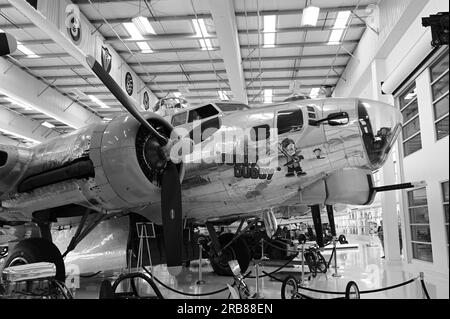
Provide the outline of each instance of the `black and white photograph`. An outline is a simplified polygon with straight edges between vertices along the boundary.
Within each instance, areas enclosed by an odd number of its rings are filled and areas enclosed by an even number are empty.
[[[69,300],[73,303],[96,300],[99,305],[116,300],[125,310],[139,305],[175,318],[280,317],[282,313],[304,309],[305,299],[326,304],[340,298],[397,302],[401,300],[449,300],[449,2],[441,0],[0,0],[0,308],[8,308],[7,302],[14,302],[14,310],[27,300]],[[375,302],[361,311],[380,311]],[[339,309],[339,300],[329,310]]]

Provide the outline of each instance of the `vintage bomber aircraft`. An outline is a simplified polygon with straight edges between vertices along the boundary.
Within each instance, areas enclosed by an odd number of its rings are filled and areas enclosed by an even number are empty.
[[[184,127],[186,133],[174,134],[174,127],[161,116],[151,112],[140,112],[125,93],[92,57],[86,58],[93,71],[129,112],[112,120],[96,123],[31,148],[0,146],[0,219],[38,220],[44,239],[27,239],[16,245],[5,265],[12,265],[42,261],[52,261],[57,265],[57,277],[62,280],[65,276],[64,263],[60,253],[51,241],[49,224],[60,217],[83,216],[78,230],[69,246],[70,250],[102,220],[88,218],[89,213],[96,212],[105,216],[134,212],[163,225],[167,264],[171,273],[179,273],[182,260],[182,236],[183,222],[188,219],[197,223],[240,216],[280,205],[310,205],[319,245],[323,247],[320,205],[326,205],[332,218],[332,205],[339,203],[358,205],[370,204],[379,189],[373,185],[372,172],[379,169],[386,160],[401,128],[401,114],[392,106],[375,101],[359,99],[325,99],[303,100],[225,113],[206,107],[199,111],[201,117]],[[212,243],[212,250],[209,255],[213,265],[220,270],[226,269],[228,259],[236,258],[245,264],[243,248],[233,250],[239,243],[239,234],[218,236],[213,227],[209,227]],[[241,134],[229,141],[222,140],[227,133],[252,128],[249,135]],[[180,155],[180,144],[185,152],[173,160],[173,153]],[[269,146],[263,152],[257,152],[261,145]]]

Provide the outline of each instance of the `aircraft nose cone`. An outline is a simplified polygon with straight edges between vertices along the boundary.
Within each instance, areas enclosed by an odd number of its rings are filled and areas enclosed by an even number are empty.
[[[402,113],[396,108],[388,104],[376,101],[364,100],[360,100],[358,108],[358,114],[364,143],[370,163],[372,169],[377,170],[385,163],[396,140],[401,130],[402,122]]]

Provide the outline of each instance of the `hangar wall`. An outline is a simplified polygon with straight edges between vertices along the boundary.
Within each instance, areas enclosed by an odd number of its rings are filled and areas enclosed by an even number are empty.
[[[448,280],[449,276],[448,223],[446,225],[441,183],[447,181],[449,175],[448,164],[449,158],[448,149],[449,145],[448,136],[436,141],[429,71],[426,69],[416,78],[417,92],[419,99],[418,108],[422,137],[422,149],[408,156],[403,157],[403,144],[400,140],[397,150],[399,158],[401,182],[425,181],[432,252],[432,261],[422,261],[414,257],[412,249],[407,191],[397,192],[400,200],[400,213],[404,251],[403,266],[415,274],[423,270],[427,274]],[[380,90],[381,82],[385,80],[402,60],[414,49],[414,45],[427,30],[423,28],[421,18],[443,11],[448,11],[450,5],[445,1],[434,0],[426,1],[392,1],[382,0],[379,6],[378,19],[379,35],[369,29],[365,33],[353,58],[349,64],[343,76],[348,82],[340,81],[334,93],[335,97],[344,96],[357,96],[374,98],[398,105],[398,100],[391,95],[383,95]],[[384,178],[390,178],[395,177],[395,165],[388,165],[383,171]],[[390,230],[394,234],[394,225],[384,223],[385,232]],[[389,241],[388,245],[396,242],[395,238],[388,238],[385,233],[385,242]],[[422,56],[420,60],[414,62],[418,66],[426,56]],[[392,14],[387,14],[385,10],[390,10]],[[380,21],[381,17],[390,21]],[[385,208],[387,200],[384,196]]]

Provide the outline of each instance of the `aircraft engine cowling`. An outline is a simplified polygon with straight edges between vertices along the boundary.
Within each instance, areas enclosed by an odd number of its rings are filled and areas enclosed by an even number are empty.
[[[20,177],[22,176],[31,157],[31,152],[29,149],[10,146],[0,146],[0,199],[10,191],[12,190],[17,183]]]
[[[322,204],[329,205],[341,204],[356,205],[368,205],[373,202],[375,193],[373,190],[373,179],[371,170],[352,168],[348,168],[333,173],[300,191],[301,204],[312,205]]]
[[[102,132],[97,133],[101,139],[93,137],[90,152],[90,157],[94,164],[95,170],[95,183],[98,191],[95,197],[100,202],[101,206],[109,210],[116,210],[136,207],[160,201],[160,189],[161,172],[165,165],[165,158],[157,141],[151,133],[131,116],[126,115],[117,118],[107,124]],[[172,126],[156,114],[148,113],[145,118],[164,136],[169,137],[173,130]],[[181,181],[184,173],[183,165],[179,163],[178,168]],[[90,204],[99,205],[95,201]]]

